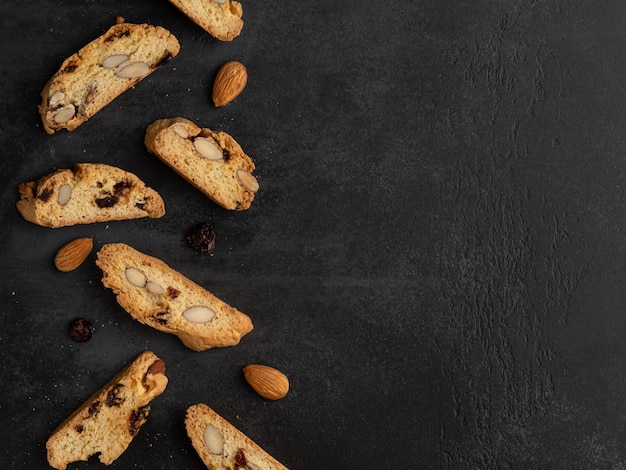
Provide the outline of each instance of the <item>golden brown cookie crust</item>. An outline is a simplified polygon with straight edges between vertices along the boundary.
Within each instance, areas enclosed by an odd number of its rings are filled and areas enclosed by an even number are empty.
[[[69,463],[88,460],[93,454],[99,454],[99,461],[108,466],[125,451],[148,417],[150,410],[148,404],[165,390],[168,380],[165,374],[165,362],[150,351],[144,351],[118,373],[104,386],[87,400],[52,432],[46,444],[48,462],[53,468],[64,470]]]
[[[159,259],[142,253],[127,245],[120,243],[104,245],[97,254],[96,264],[103,270],[102,282],[104,286],[113,290],[120,305],[136,320],[160,331],[176,335],[188,348],[199,351],[217,347],[233,346],[239,343],[242,337],[253,329],[253,324],[248,316],[219,299],[200,286],[176,271]],[[213,314],[209,321],[204,322],[190,314],[188,310],[196,307],[201,307],[191,314],[204,314],[209,309]],[[135,270],[127,273],[128,269]]]
[[[145,24],[133,24],[121,22],[113,26],[104,34],[86,45],[64,61],[59,69],[46,84],[41,93],[42,100],[39,109],[44,129],[50,134],[61,129],[74,130],[122,93],[135,85],[178,54],[180,49],[177,39],[168,31],[162,27]]]
[[[227,0],[223,3],[219,3],[211,0],[169,0],[172,3],[194,22],[214,37],[223,41],[230,41],[239,36],[243,27],[243,22],[241,18],[243,14],[243,9],[241,4],[237,1]]]
[[[42,177],[37,181],[24,182],[19,185],[20,198],[16,205],[18,210],[26,220],[39,225],[54,228],[82,224],[149,217],[160,218],[165,214],[165,205],[160,195],[132,173],[113,166],[97,163],[78,163],[71,169],[61,169]]]
[[[146,131],[144,142],[149,152],[155,155],[191,184],[220,206],[230,210],[247,210],[254,199],[258,184],[252,173],[255,168],[254,163],[232,136],[224,132],[216,132],[206,128],[201,128],[187,119],[178,117],[158,120],[149,125]],[[224,157],[217,160],[207,159],[200,154],[195,145],[198,138],[215,143]],[[257,184],[255,188],[241,178],[247,177]]]
[[[243,467],[253,469],[287,470],[287,468],[264,450],[260,446],[205,404],[196,404],[187,409],[185,424],[188,435],[194,448],[208,469],[230,469],[235,470]],[[220,449],[210,449],[205,438],[205,431],[208,426],[213,426],[212,434],[217,437],[213,440],[218,448],[221,437],[221,453],[216,451]]]

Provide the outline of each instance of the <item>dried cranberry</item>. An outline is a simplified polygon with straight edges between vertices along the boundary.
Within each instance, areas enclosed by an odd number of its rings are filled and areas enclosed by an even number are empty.
[[[44,188],[37,196],[37,198],[45,202],[48,201],[52,194],[53,193],[52,190],[48,188]]]
[[[212,225],[208,223],[202,223],[191,229],[186,235],[186,240],[189,246],[190,246],[199,252],[205,253],[209,253],[214,250],[216,242],[216,234]]]
[[[130,189],[131,188],[131,184],[130,183],[125,181],[123,181],[116,183],[113,187],[113,192],[115,196],[120,196],[126,189]]]
[[[101,402],[99,400],[95,400],[89,407],[88,410],[88,414],[90,417],[98,414],[100,410],[101,406]]]
[[[80,317],[75,317],[70,324],[70,334],[73,339],[79,342],[84,342],[89,340],[92,336],[94,329],[92,323],[88,320],[84,318]]]
[[[102,198],[98,199],[96,199],[96,203],[99,208],[108,208],[113,206],[118,203],[118,199],[116,196],[110,195],[112,196],[106,196]]]
[[[105,405],[109,407],[120,406],[125,400],[125,398],[119,396],[120,391],[125,385],[121,383],[117,383],[108,391],[106,400],[104,401]]]
[[[126,30],[122,30],[124,31],[117,31],[108,36],[104,38],[104,42],[109,42],[114,40],[118,38],[121,38],[126,37],[130,35],[130,31]]]
[[[246,467],[247,463],[247,460],[244,453],[243,449],[240,448],[236,453],[234,458],[234,462],[237,467]]]
[[[181,292],[177,289],[173,287],[169,286],[168,285],[167,292],[170,297],[170,298],[175,299],[179,296]]]
[[[166,325],[168,322],[169,313],[166,311],[161,311],[163,312],[159,312],[152,315],[150,316],[158,323],[164,325]]]
[[[134,410],[133,409],[129,418],[129,432],[131,436],[135,436],[141,427],[146,421],[150,411],[150,406],[146,405]]]
[[[61,71],[63,73],[71,73],[75,71],[78,67],[76,64],[70,64]]]

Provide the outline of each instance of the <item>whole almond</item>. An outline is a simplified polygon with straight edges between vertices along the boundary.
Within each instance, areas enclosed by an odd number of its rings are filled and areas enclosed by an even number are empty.
[[[273,367],[257,364],[252,364],[243,368],[244,378],[257,393],[266,399],[277,400],[286,396],[289,390],[289,382],[287,377],[281,372]]]
[[[65,272],[72,271],[81,265],[90,253],[93,247],[93,242],[92,238],[78,238],[67,243],[59,249],[54,259],[54,263],[58,270]]]
[[[223,65],[218,72],[213,85],[212,98],[216,107],[224,106],[232,101],[242,92],[246,85],[248,74],[245,66],[239,62],[231,61]]]

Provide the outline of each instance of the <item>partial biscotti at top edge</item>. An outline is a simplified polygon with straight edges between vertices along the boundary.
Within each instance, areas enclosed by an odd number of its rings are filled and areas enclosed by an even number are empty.
[[[144,351],[118,373],[104,386],[89,398],[53,431],[46,443],[48,463],[55,469],[64,470],[69,463],[88,460],[92,455],[99,454],[99,461],[108,466],[125,451],[146,421],[150,411],[148,404],[165,390],[168,380],[165,374],[165,362],[150,351]]]
[[[153,189],[148,187],[134,174],[113,166],[97,163],[78,163],[71,169],[62,169],[41,177],[38,181],[24,182],[19,185],[20,198],[16,205],[17,209],[26,220],[45,227],[55,228],[80,224],[142,218],[144,217],[159,218],[165,214],[165,207],[162,197]]]
[[[147,127],[144,143],[149,151],[171,167],[181,176],[220,206],[230,210],[245,210],[249,208],[259,187],[256,178],[252,175],[255,165],[234,138],[224,132],[216,132],[206,128],[202,129],[194,123],[184,118],[177,117],[157,120]]]
[[[230,41],[239,36],[243,27],[243,22],[241,18],[243,14],[243,10],[242,6],[239,2],[230,0],[169,0],[194,22],[214,37],[223,41]]]
[[[122,18],[119,23],[114,25],[104,34],[86,45],[63,62],[61,66],[44,87],[41,93],[42,100],[39,109],[44,128],[49,135],[60,129],[74,130],[122,93],[130,88],[177,55],[180,49],[177,39],[167,30],[159,26],[124,23]]]
[[[120,243],[104,245],[97,254],[96,263],[103,272],[102,282],[105,287],[112,289],[119,304],[136,320],[160,331],[176,335],[188,348],[199,351],[217,347],[233,346],[239,343],[242,337],[253,329],[253,324],[248,316],[219,299],[197,284],[173,269],[159,259],[142,253],[127,245]]]
[[[211,470],[216,469],[279,470],[287,470],[287,468],[264,450],[260,446],[205,404],[198,404],[190,406],[187,410],[185,422],[186,430],[194,448],[206,466]]]

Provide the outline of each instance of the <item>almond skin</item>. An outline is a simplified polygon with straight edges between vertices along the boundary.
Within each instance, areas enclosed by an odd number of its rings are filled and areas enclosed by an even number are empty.
[[[59,249],[54,259],[54,263],[58,270],[64,272],[68,272],[74,270],[82,264],[93,249],[93,242],[92,238],[78,238],[67,243]]]
[[[263,397],[270,400],[277,400],[285,397],[289,390],[289,382],[287,377],[281,372],[273,367],[257,364],[252,364],[243,368],[244,378],[257,393]]]
[[[246,85],[248,76],[246,67],[239,62],[231,61],[223,65],[218,72],[213,85],[212,98],[215,106],[218,107],[224,106],[232,101],[242,92]]]

